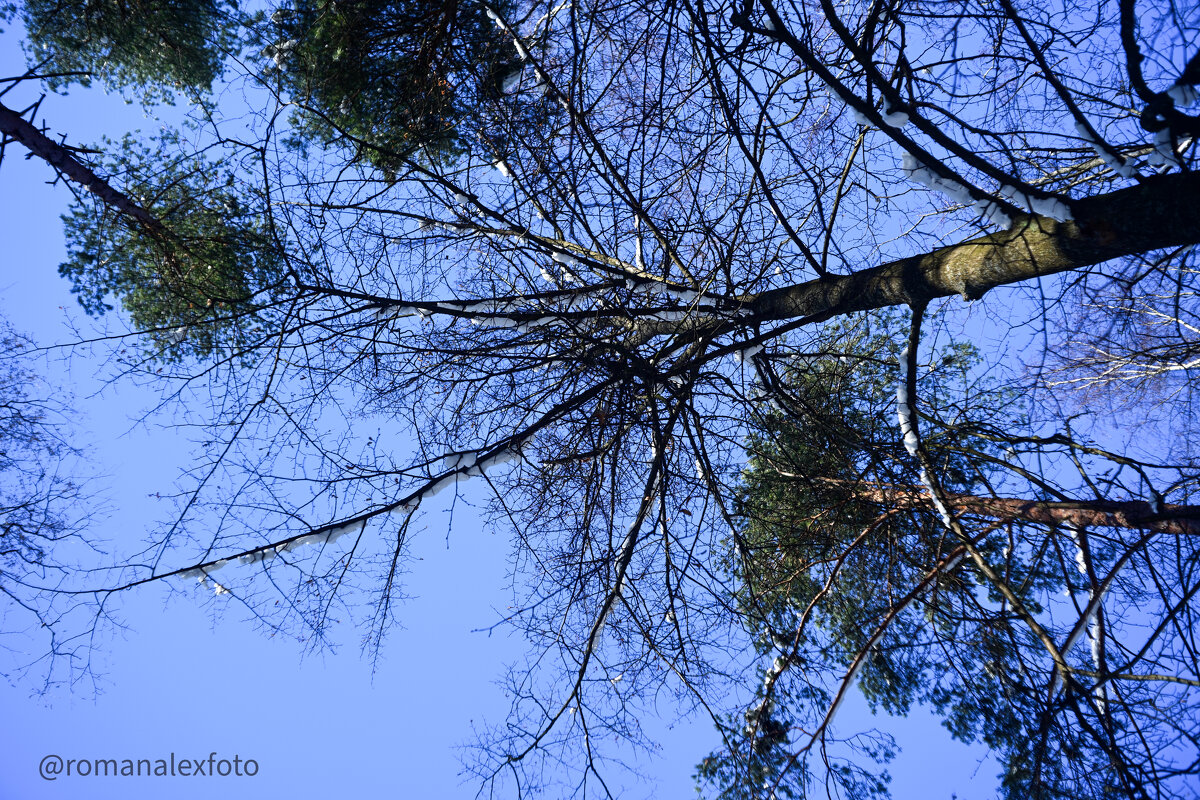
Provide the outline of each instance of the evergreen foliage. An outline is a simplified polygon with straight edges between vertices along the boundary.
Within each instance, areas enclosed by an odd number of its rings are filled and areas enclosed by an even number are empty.
[[[174,135],[165,135],[151,145],[128,138],[110,151],[115,153],[105,171],[120,178],[127,194],[155,216],[161,225],[149,230],[113,213],[96,214],[89,204],[77,200],[64,217],[69,257],[60,268],[87,313],[98,316],[112,309],[111,300],[119,302],[136,328],[151,333],[152,349],[162,357],[173,359],[187,352],[203,358],[223,347],[243,347],[262,330],[263,314],[284,276],[285,264],[270,234],[262,208],[253,197],[237,190],[229,164],[213,163],[202,156],[180,157]]]
[[[802,781],[813,772],[795,767],[788,729],[811,730],[834,697],[816,676],[846,675],[856,655],[867,651],[855,681],[872,710],[904,716],[918,702],[936,709],[955,738],[987,743],[1004,763],[1003,785],[1009,798],[1074,796],[1087,782],[1080,775],[1107,776],[1092,784],[1112,785],[1121,770],[1078,729],[1048,717],[1037,659],[1040,646],[1018,619],[1000,610],[1004,599],[965,563],[939,577],[896,615],[905,588],[914,586],[957,545],[929,506],[888,505],[874,493],[887,486],[923,489],[914,459],[906,455],[895,420],[899,337],[832,329],[830,354],[794,357],[781,375],[785,389],[771,409],[755,416],[736,510],[741,524],[735,553],[728,562],[749,633],[780,676],[764,681],[743,731],[735,719],[723,731],[732,748],[700,763],[697,778],[719,788],[721,798],[751,798],[770,785],[778,797],[806,797]],[[947,491],[967,494],[987,488],[993,476],[978,470],[999,454],[972,433],[991,429],[1014,399],[976,376],[979,353],[968,343],[944,347],[941,362],[921,370],[924,446]],[[1007,564],[1006,579],[1030,611],[1044,612],[1043,600],[1065,591],[1061,568],[1051,553],[1002,553],[1004,537],[991,537],[980,547],[992,562]],[[886,792],[886,773],[870,778],[861,766],[871,757],[885,762],[894,751],[887,745],[863,748],[863,762],[843,773],[833,770],[849,797]],[[1088,702],[1069,689],[1061,702]],[[1070,762],[1046,756],[1055,751],[1072,753]],[[876,632],[886,621],[886,634],[874,641]]]
[[[74,81],[86,86],[97,76],[107,87],[120,90],[137,89],[145,101],[168,99],[173,89],[207,92],[221,75],[224,58],[234,45],[238,31],[231,15],[237,4],[218,0],[26,0],[21,11],[28,38],[27,48],[30,61],[38,66],[52,88],[60,88]]]
[[[489,12],[506,17],[512,13],[512,3],[503,0],[492,5],[424,0],[300,0],[273,13],[263,37],[267,41],[264,50],[291,96],[303,106],[296,143],[302,147],[312,141],[348,144],[369,162],[388,173],[398,172],[407,159],[453,160],[477,149],[491,159],[504,156],[503,132],[488,126],[477,112],[481,104],[498,102],[504,95],[505,80],[523,69],[523,59],[517,54],[515,35],[488,17]],[[539,92],[517,101],[530,122],[549,117],[549,106]],[[523,48],[533,44],[525,38]]]

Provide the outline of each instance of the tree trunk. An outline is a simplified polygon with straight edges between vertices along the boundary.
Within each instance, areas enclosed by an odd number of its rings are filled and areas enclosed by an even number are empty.
[[[24,146],[32,154],[45,162],[65,178],[87,189],[109,207],[123,214],[133,225],[149,235],[160,238],[164,232],[161,223],[148,211],[100,177],[74,155],[70,149],[54,141],[14,111],[0,103],[0,133]]]
[[[1009,229],[842,276],[826,277],[741,298],[747,318],[761,321],[799,319],[816,322],[855,312],[900,305],[913,305],[956,294],[974,301],[994,287],[1091,266],[1120,257],[1142,254],[1165,248],[1200,243],[1200,173],[1190,172],[1150,176],[1135,186],[1071,202],[1075,219],[1066,223],[1035,215],[1020,216]],[[727,329],[730,323],[698,315],[688,322],[647,323],[639,327],[648,334],[712,335]]]
[[[1100,527],[1148,530],[1177,535],[1200,535],[1200,506],[1163,504],[1157,514],[1150,503],[1143,501],[1042,501],[948,493],[942,498],[950,509],[966,514],[1002,520],[1024,521],[1052,525],[1068,525],[1093,528]],[[855,499],[891,508],[932,508],[932,501],[925,489],[916,487],[857,482],[823,478],[822,483],[841,487],[853,493]]]

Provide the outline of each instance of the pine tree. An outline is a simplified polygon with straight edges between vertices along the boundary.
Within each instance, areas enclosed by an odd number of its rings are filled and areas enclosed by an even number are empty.
[[[528,89],[534,81],[520,79],[528,49],[536,45],[502,21],[512,17],[514,6],[507,0],[498,0],[494,4],[446,2],[434,0],[303,0],[276,10],[260,34],[266,55],[290,97],[301,106],[297,146],[310,146],[313,141],[345,145],[359,157],[392,175],[402,170],[408,161],[452,161],[472,151],[493,159],[502,158],[508,149],[503,130],[488,125],[480,107],[499,103],[507,91]],[[544,124],[550,106],[537,91],[519,100],[524,118],[530,125]]]
[[[20,8],[27,35],[27,54],[37,73],[46,75],[49,87],[61,88],[75,81],[86,86],[96,77],[107,86],[122,91],[138,91],[143,101],[169,97],[173,90],[185,90],[192,94],[207,92],[222,74],[225,57],[234,46],[238,34],[235,16],[236,3],[218,0],[25,0]]]

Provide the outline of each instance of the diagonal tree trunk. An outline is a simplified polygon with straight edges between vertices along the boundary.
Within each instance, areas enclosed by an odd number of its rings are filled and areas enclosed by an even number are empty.
[[[1176,535],[1200,535],[1200,506],[1163,504],[1157,513],[1150,503],[1143,501],[1045,501],[946,493],[943,499],[949,508],[960,513],[1006,521],[1024,521],[1045,524],[1149,530]],[[853,491],[855,499],[895,509],[933,509],[932,499],[922,487],[870,483],[819,478],[821,483]]]
[[[829,276],[740,298],[748,318],[762,321],[800,319],[815,322],[870,309],[919,304],[955,294],[974,301],[994,287],[1089,267],[1117,258],[1148,253],[1160,249],[1200,243],[1200,173],[1188,172],[1151,176],[1135,186],[1071,202],[1075,218],[1067,223],[1036,215],[1020,216],[1009,229],[975,238],[929,252],[840,276]],[[723,331],[729,324],[699,316],[690,321],[643,324],[642,330],[650,334],[711,335]]]
[[[22,145],[34,156],[45,162],[65,178],[86,189],[108,206],[123,215],[135,227],[156,238],[163,238],[166,233],[160,221],[138,203],[114,187],[77,158],[70,148],[56,142],[17,113],[0,103],[0,134]]]

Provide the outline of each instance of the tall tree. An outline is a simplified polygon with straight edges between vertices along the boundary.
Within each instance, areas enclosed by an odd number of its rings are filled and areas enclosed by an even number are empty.
[[[153,558],[130,564],[103,591],[192,578],[281,628],[298,625],[320,641],[332,602],[363,601],[372,645],[388,630],[412,523],[439,493],[472,481],[491,493],[492,522],[514,531],[514,624],[548,657],[512,679],[513,717],[482,740],[475,769],[483,782],[524,788],[574,767],[579,794],[610,794],[602,741],[640,742],[638,710],[667,688],[713,716],[728,740],[705,774],[723,792],[881,791],[883,781],[837,727],[835,711],[856,680],[881,707],[900,710],[921,697],[942,707],[961,736],[978,735],[1007,754],[1009,792],[1082,797],[1180,795],[1195,776],[1195,540],[1189,533],[1197,471],[1193,416],[1179,416],[1150,443],[1122,440],[1121,421],[1080,406],[1060,382],[1107,340],[1138,348],[1146,307],[1171,313],[1148,356],[1188,353],[1200,198],[1193,153],[1198,9],[1066,2],[1052,8],[1015,2],[721,3],[482,6],[498,23],[468,62],[473,76],[494,73],[496,41],[509,42],[523,70],[496,98],[462,107],[433,94],[441,131],[463,117],[484,144],[432,158],[415,147],[426,135],[383,84],[354,65],[336,94],[296,94],[303,111],[289,122],[288,88],[250,62],[257,115],[212,109],[197,148],[234,167],[228,196],[250,199],[291,280],[258,313],[264,331],[204,364],[183,360],[163,372],[180,390],[224,376],[228,393],[211,410],[214,431],[180,515],[165,528]],[[363,414],[406,423],[419,445],[409,453],[354,435]],[[480,32],[476,10],[447,5],[426,36]],[[439,54],[431,39],[379,34],[384,54]],[[916,691],[936,652],[962,674]],[[820,627],[788,605],[826,587]],[[557,112],[530,126],[523,79]],[[909,330],[882,323],[876,311],[908,306]],[[346,3],[311,7],[338,34]],[[956,337],[920,331],[929,308]],[[377,107],[393,128],[398,140],[367,128]],[[771,513],[747,516],[745,501],[760,489]],[[960,344],[970,336],[981,360],[968,370]],[[313,436],[342,417],[344,436]],[[1187,361],[1170,378],[1191,386]],[[1076,761],[1047,758],[1058,746]]]
[[[1171,592],[1147,592],[1137,577],[1121,579],[1119,541],[1140,549],[1149,530],[1171,537],[1190,536],[1196,507],[1155,508],[1145,501],[1043,501],[986,494],[1006,478],[994,431],[1018,427],[1001,415],[1013,398],[989,397],[987,376],[947,387],[945,371],[970,377],[969,349],[921,369],[922,422],[935,432],[907,459],[895,417],[896,372],[873,352],[823,359],[792,374],[774,412],[761,416],[738,509],[746,557],[737,563],[738,600],[761,650],[773,658],[743,737],[738,724],[730,734],[735,746],[702,762],[699,776],[718,783],[727,797],[753,796],[764,785],[799,796],[807,773],[792,762],[788,740],[760,722],[764,710],[785,709],[796,733],[827,727],[840,701],[856,681],[874,708],[902,714],[917,700],[937,708],[956,737],[986,742],[1004,766],[1003,784],[1009,797],[1132,796],[1165,782],[1158,753],[1182,746],[1167,730],[1151,749],[1132,732],[1154,727],[1155,702],[1183,702],[1169,684],[1195,667],[1188,657],[1142,645],[1141,620],[1106,618],[1105,604],[1128,602],[1127,592],[1171,617]],[[1037,630],[1062,614],[1081,620],[1061,644],[1063,675],[1026,668],[1046,653]],[[1127,686],[1115,704],[1108,688],[1112,675],[1159,674],[1163,687]],[[937,471],[940,492],[931,496],[927,477],[894,472],[904,463]],[[844,677],[831,696],[812,677],[833,671]],[[975,396],[969,419],[955,400],[967,394]],[[979,572],[961,568],[967,555],[982,562]],[[957,523],[970,538],[957,539],[945,522]],[[807,745],[795,751],[801,762],[809,758]],[[1121,652],[1120,667],[1104,658]],[[1187,724],[1172,734],[1187,737]],[[998,565],[991,576],[982,565]]]

